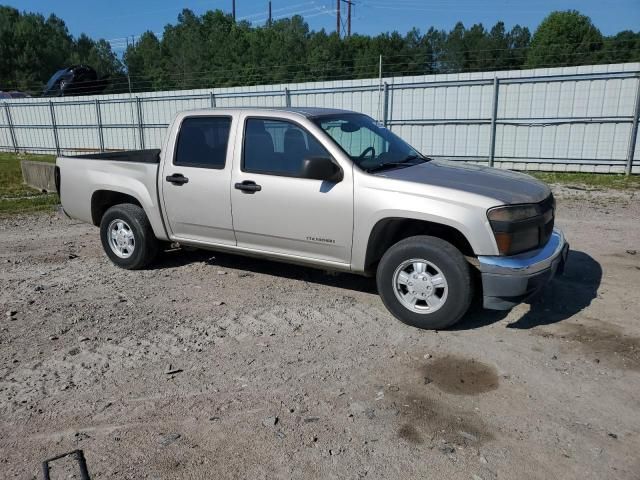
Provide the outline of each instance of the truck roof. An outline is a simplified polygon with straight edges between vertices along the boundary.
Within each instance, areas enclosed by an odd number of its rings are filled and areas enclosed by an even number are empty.
[[[276,112],[281,112],[297,114],[309,118],[327,115],[342,114],[349,114],[358,113],[350,110],[328,108],[314,107],[214,107],[194,110],[183,112],[187,114],[194,112],[202,113],[204,111],[210,111],[214,112],[221,111],[233,111],[247,113],[263,113],[271,111]]]

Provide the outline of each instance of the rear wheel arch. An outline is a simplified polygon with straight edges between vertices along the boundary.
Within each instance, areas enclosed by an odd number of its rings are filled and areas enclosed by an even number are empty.
[[[371,230],[367,244],[364,267],[365,272],[370,273],[375,272],[377,265],[386,251],[395,244],[407,238],[420,235],[426,235],[442,239],[455,247],[465,256],[475,256],[472,246],[464,234],[454,227],[445,224],[418,219],[398,217],[388,217],[378,221]]]
[[[125,193],[112,190],[97,190],[93,192],[91,199],[91,214],[92,222],[95,226],[99,226],[104,215],[108,209],[116,205],[123,204],[131,204],[136,205],[144,209],[140,201],[133,196]]]

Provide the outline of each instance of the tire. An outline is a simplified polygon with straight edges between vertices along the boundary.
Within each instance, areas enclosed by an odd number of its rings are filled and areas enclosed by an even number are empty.
[[[154,234],[145,212],[140,206],[132,204],[119,204],[108,209],[102,217],[100,225],[100,235],[103,248],[110,260],[118,267],[132,270],[145,268],[153,261],[159,251],[159,243]]]
[[[388,310],[401,321],[416,328],[440,330],[452,326],[467,312],[473,297],[473,285],[470,268],[461,252],[451,244],[439,238],[428,236],[413,236],[396,243],[385,252],[377,268],[376,281],[379,294]]]

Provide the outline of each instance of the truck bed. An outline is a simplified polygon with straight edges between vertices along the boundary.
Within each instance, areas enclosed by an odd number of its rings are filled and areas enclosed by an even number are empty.
[[[124,151],[58,157],[56,162],[59,190],[62,205],[66,213],[73,218],[96,224],[96,212],[100,212],[101,205],[117,191],[123,203],[139,203],[147,213],[151,225],[157,238],[166,239],[166,233],[161,216],[161,211],[157,188],[157,181],[160,165],[160,149]]]
[[[71,158],[97,160],[121,161],[143,163],[159,164],[160,160],[160,149],[146,149],[144,150],[116,151],[111,152],[88,154],[84,154],[66,157]]]

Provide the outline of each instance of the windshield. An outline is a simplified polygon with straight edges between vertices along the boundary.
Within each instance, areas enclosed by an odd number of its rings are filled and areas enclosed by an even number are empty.
[[[365,115],[345,113],[341,114],[318,117],[312,120],[335,141],[357,166],[368,172],[379,171],[388,168],[398,168],[424,162],[428,160],[412,147],[386,128],[380,126],[371,118]]]

